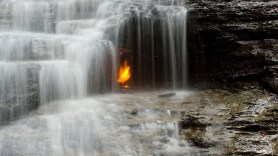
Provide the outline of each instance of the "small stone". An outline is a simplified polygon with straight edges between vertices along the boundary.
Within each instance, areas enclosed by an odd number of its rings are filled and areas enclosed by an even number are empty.
[[[163,98],[166,97],[172,97],[176,95],[177,94],[173,92],[171,93],[161,94],[157,96]]]

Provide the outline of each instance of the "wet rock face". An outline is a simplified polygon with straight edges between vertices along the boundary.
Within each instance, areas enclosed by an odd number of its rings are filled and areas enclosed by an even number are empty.
[[[0,68],[0,73],[2,73],[0,80],[1,85],[0,86],[0,90],[3,92],[0,95],[0,125],[8,123],[17,119],[21,116],[39,107],[40,103],[39,84],[39,72],[40,68],[36,65],[24,65],[19,66],[13,66],[8,70],[5,71],[1,65]],[[21,69],[21,72],[18,72],[18,69]]]
[[[248,78],[261,80],[262,76],[266,83],[275,90],[277,84],[274,79],[273,73],[269,73],[271,68],[278,63],[278,58],[277,54],[278,50],[277,26],[278,22],[278,2],[274,0],[259,0],[255,1],[235,0],[220,0],[216,1],[204,0],[194,1],[190,0],[188,3],[192,9],[190,15],[192,19],[191,23],[193,31],[189,36],[189,38],[197,38],[200,43],[201,49],[197,49],[197,58],[205,58],[205,63],[202,65],[210,68],[199,72],[207,72],[210,78],[219,79],[244,79]],[[191,50],[196,52],[196,48],[189,47]],[[199,66],[195,63],[194,67]]]
[[[179,123],[180,138],[187,140],[190,147],[195,147],[199,150],[209,150],[211,153],[213,150],[215,155],[277,155],[278,148],[277,137],[278,137],[277,132],[277,96],[259,87],[255,87],[252,89],[248,88],[244,89],[240,89],[236,88],[232,89],[213,89],[201,91],[187,99],[188,102],[183,106],[188,108],[181,113],[181,119]]]

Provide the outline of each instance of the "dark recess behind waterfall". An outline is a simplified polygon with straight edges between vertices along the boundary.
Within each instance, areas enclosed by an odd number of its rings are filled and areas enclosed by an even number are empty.
[[[140,20],[141,24],[143,22],[148,24],[153,20],[154,27],[153,34],[154,53],[152,53],[152,46],[150,24],[147,29],[141,30],[141,47],[138,46],[138,17],[134,15],[123,22],[121,29],[119,33],[119,38],[115,39],[113,35],[112,40],[118,41],[118,52],[119,54],[123,48],[127,53],[120,55],[120,63],[123,63],[126,59],[131,65],[131,70],[132,74],[131,83],[134,87],[139,88],[169,87],[171,79],[170,76],[170,72],[169,59],[165,62],[163,54],[161,28],[161,21],[157,18],[153,19],[142,16]],[[214,74],[214,70],[219,62],[215,56],[213,56],[214,51],[212,51],[213,47],[204,47],[206,40],[210,40],[208,37],[214,34],[206,34],[205,37],[196,29],[197,21],[194,13],[189,13],[187,23],[187,43],[187,60],[188,66],[186,69],[188,73],[188,87],[197,85],[198,86],[203,85],[207,86],[208,83],[219,79]],[[139,59],[139,49],[141,53],[141,59]],[[178,85],[181,85],[180,79],[178,79]],[[175,57],[180,57],[177,53]]]
[[[263,40],[276,35],[272,32],[265,32],[260,29],[250,30],[246,29],[242,30],[237,27],[226,26],[232,24],[246,25],[246,23],[259,20],[253,17],[249,19],[252,14],[245,10],[232,5],[221,5],[229,2],[223,1],[214,2],[206,0],[187,2],[189,9],[187,24],[187,31],[188,65],[187,69],[188,75],[188,82],[187,86],[195,86],[200,87],[199,84],[207,86],[216,82],[224,83],[237,81],[242,82],[256,81],[262,83],[267,87],[262,79],[266,77],[264,67],[268,64],[261,52],[256,55],[252,54],[253,45],[258,43],[249,41],[259,41],[260,47],[266,50],[268,44]],[[161,22],[159,18],[153,17],[150,18],[142,16],[139,20],[135,15],[124,22],[118,40],[119,49],[125,49],[129,52],[120,56],[120,62],[127,60],[131,63],[132,73],[132,85],[136,87],[162,87],[169,86],[171,81],[171,68],[169,65],[169,60],[164,60],[162,44]],[[141,47],[138,46],[138,21],[145,24],[145,29],[141,29]],[[153,20],[154,28],[153,33],[151,31],[150,21]],[[178,75],[178,86],[181,86],[181,82],[180,75]],[[237,15],[241,12],[247,15]],[[140,59],[139,50],[142,54]],[[177,52],[176,56],[178,59],[179,55]],[[152,54],[152,48],[154,48],[154,52]],[[236,8],[236,11],[231,11]],[[155,46],[152,47],[152,42]],[[153,40],[151,34],[153,34]]]
[[[242,57],[233,55],[233,51],[238,48],[235,43],[224,39],[216,30],[204,29],[204,22],[200,23],[200,19],[197,17],[195,9],[190,9],[187,22],[187,52],[188,66],[186,69],[188,73],[188,82],[187,87],[194,86],[206,86],[214,82],[220,82],[249,80],[258,79],[261,74],[260,68],[264,62],[261,57],[245,56]],[[138,22],[139,20],[137,16],[133,16],[128,18],[121,27],[118,40],[119,49],[123,49],[128,52],[120,56],[120,61],[122,64],[124,60],[128,60],[130,62],[132,70],[132,85],[137,88],[142,87],[142,88],[151,87],[169,87],[171,81],[169,60],[165,61],[163,55],[161,25],[159,18],[154,18],[154,19],[142,16],[140,21],[145,23],[145,29],[141,30],[141,47],[138,46]],[[256,70],[254,75],[242,70],[254,69],[254,65]],[[153,20],[154,28],[153,33],[151,31],[150,27],[151,20]],[[181,80],[179,75],[178,78],[178,85],[181,86]],[[252,65],[254,57],[256,64]],[[139,49],[141,53],[141,60],[139,54]],[[153,36],[154,41],[150,40],[152,39],[151,33]],[[152,53],[152,48],[154,48],[154,53]],[[180,54],[176,54],[177,59]],[[151,46],[153,42],[154,47]]]
[[[119,53],[123,50],[127,53],[120,55],[120,61],[121,65],[126,59],[131,65],[131,70],[132,76],[129,84],[136,88],[150,88],[171,87],[171,83],[172,79],[171,74],[170,55],[169,53],[163,54],[163,49],[164,47],[168,53],[170,45],[166,44],[163,45],[163,37],[168,39],[167,33],[162,36],[162,31],[161,24],[162,20],[154,16],[152,17],[142,15],[139,19],[137,15],[132,15],[128,18],[123,23],[120,30],[118,39],[113,38],[112,36],[112,40],[117,40],[118,49]],[[183,88],[182,83],[181,72],[178,72],[177,79],[177,88]],[[181,61],[177,61],[177,71],[183,70],[181,65]],[[141,27],[140,35],[141,41],[138,40],[138,27],[139,23]],[[181,54],[179,52],[175,53],[175,57],[179,59]],[[138,45],[140,41],[141,46]],[[153,30],[150,28],[153,27]],[[187,70],[186,67],[184,70]]]

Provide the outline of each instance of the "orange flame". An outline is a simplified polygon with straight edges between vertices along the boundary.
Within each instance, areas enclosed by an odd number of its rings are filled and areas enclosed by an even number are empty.
[[[127,81],[131,78],[130,67],[130,66],[126,60],[125,60],[123,65],[121,65],[119,72],[118,81],[119,83],[123,83]]]

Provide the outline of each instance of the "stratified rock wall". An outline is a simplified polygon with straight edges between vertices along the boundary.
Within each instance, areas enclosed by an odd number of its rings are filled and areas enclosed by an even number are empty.
[[[199,38],[201,49],[194,49],[192,46],[188,47],[197,54],[190,54],[203,59],[206,63],[202,63],[204,70],[198,72],[202,72],[207,73],[207,79],[222,80],[258,80],[268,86],[277,91],[278,91],[278,80],[276,80],[276,66],[278,63],[278,1],[274,0],[258,0],[254,1],[234,0],[220,0],[216,1],[206,0],[200,0],[196,1],[190,0],[187,2],[192,9],[190,13],[192,19],[191,23],[194,27],[192,26],[190,38]],[[194,69],[195,69],[199,61],[197,60],[191,61]]]

